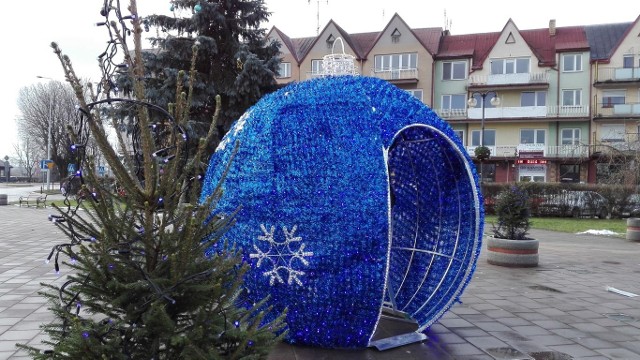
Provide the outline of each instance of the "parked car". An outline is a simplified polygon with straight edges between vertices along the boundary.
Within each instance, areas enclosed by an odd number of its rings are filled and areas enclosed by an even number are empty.
[[[624,217],[640,217],[640,194],[635,193],[631,195],[627,198],[625,202],[622,206],[614,208],[614,212],[615,212],[617,216]]]
[[[538,206],[539,215],[550,216],[571,216],[577,218],[586,216],[591,217],[605,218],[609,216],[607,201],[603,196],[596,192],[592,191],[563,191],[562,193],[551,195],[547,195]]]

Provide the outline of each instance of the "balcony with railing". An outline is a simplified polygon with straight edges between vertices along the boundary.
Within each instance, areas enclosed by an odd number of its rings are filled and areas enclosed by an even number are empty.
[[[590,151],[594,149],[588,145],[583,144],[567,145],[524,144],[518,144],[516,145],[505,145],[487,146],[491,152],[491,158],[497,159],[538,157],[542,157],[547,159],[586,158],[590,156]],[[475,150],[476,146],[467,146],[467,151],[471,157],[475,156]]]
[[[605,155],[606,156],[618,156],[631,155],[637,156],[638,152],[640,152],[640,141],[635,138],[629,138],[631,139],[620,141],[602,141],[594,145],[590,145],[591,154],[599,156]]]
[[[594,84],[608,83],[631,82],[636,82],[640,81],[640,67],[631,68],[617,67],[598,67],[598,71],[594,80]]]
[[[524,106],[522,107],[503,107],[485,108],[485,119],[511,119],[532,118],[545,119],[543,118],[589,117],[589,106]],[[449,120],[482,119],[482,108],[463,108],[461,109],[433,109],[441,118]],[[636,111],[636,106],[631,111]],[[620,112],[624,109],[620,107]]]
[[[512,107],[502,107],[489,108],[485,108],[485,119],[494,119],[525,118],[568,117],[589,117],[589,106],[534,106]],[[482,119],[482,108],[470,108],[468,111],[468,119]]]
[[[325,76],[325,73],[321,71],[311,71],[306,73],[306,77],[307,79],[311,79]]]
[[[433,109],[438,115],[440,118],[452,120],[461,119],[467,119],[467,108],[464,108],[460,109]]]
[[[468,87],[492,85],[520,85],[537,84],[535,85],[544,84],[549,84],[549,73],[545,72],[536,72],[534,73],[499,74],[483,75],[478,75],[470,76],[468,82]]]
[[[485,146],[490,149],[491,157],[508,158],[512,158],[516,156],[517,152],[517,145],[495,145],[493,146]],[[475,150],[477,146],[467,146],[466,149],[470,156],[475,157]]]
[[[606,117],[640,117],[640,103],[609,104],[601,104],[603,103],[597,105],[595,117],[597,118]]]
[[[411,68],[407,69],[375,69],[371,71],[371,76],[385,80],[394,83],[407,83],[418,82],[419,72],[417,68]]]

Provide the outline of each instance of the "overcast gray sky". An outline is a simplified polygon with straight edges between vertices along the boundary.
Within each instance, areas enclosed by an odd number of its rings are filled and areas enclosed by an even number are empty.
[[[411,0],[395,0],[391,1],[375,0],[360,1],[352,0],[266,0],[266,6],[272,14],[269,23],[263,26],[268,29],[274,25],[292,37],[304,37],[316,35],[318,13],[321,30],[331,18],[347,31],[352,33],[382,30],[394,13],[398,13],[411,28],[442,27],[449,23],[452,34],[494,32],[501,31],[510,17],[521,30],[547,27],[549,19],[556,19],[558,26],[632,22],[640,15],[640,3],[627,0],[612,0],[593,6],[586,2],[547,0],[537,0],[534,7],[518,1],[483,1],[451,0],[439,2]],[[62,68],[49,46],[52,41],[58,42],[64,53],[69,55],[79,76],[97,81],[97,55],[104,50],[107,38],[102,28],[93,25],[102,19],[99,13],[103,0],[31,0],[26,2],[12,1],[3,1],[2,7],[4,18],[0,23],[2,54],[0,64],[2,71],[0,97],[0,157],[13,156],[13,146],[17,141],[15,121],[20,115],[15,104],[20,88],[43,81],[36,76],[42,76],[63,80]],[[138,0],[139,16],[155,13],[170,14],[170,0]],[[124,4],[128,4],[128,0],[120,0]]]

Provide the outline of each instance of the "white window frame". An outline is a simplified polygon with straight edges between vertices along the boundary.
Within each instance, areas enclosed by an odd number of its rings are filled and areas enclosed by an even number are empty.
[[[467,61],[445,61],[443,63],[442,76],[442,80],[446,81],[465,80],[467,77]],[[462,77],[456,76],[456,73],[460,71],[460,67],[462,67]],[[445,71],[445,67],[450,67],[447,78],[447,71]]]
[[[546,175],[520,175],[519,178],[519,182],[542,182],[540,183],[546,182]]]
[[[467,102],[466,94],[462,93],[464,94],[448,94],[442,95],[441,102],[441,109],[448,110],[459,110],[457,109],[463,110],[465,109],[467,105],[466,100]],[[463,106],[459,107],[452,107],[454,97],[458,99],[458,100],[462,99],[461,105]]]
[[[545,145],[547,136],[546,135],[546,130],[544,129],[524,128],[520,128],[520,144],[528,144]],[[523,131],[533,131],[533,142],[531,143],[524,143],[523,140]],[[538,138],[539,138],[540,133],[542,133],[544,139],[541,143]]]
[[[602,97],[602,108],[611,108],[615,106],[613,105],[620,104],[626,104],[626,90],[604,90]],[[623,102],[611,101],[606,99],[621,99]]]
[[[579,72],[583,71],[582,66],[582,54],[578,53],[570,53],[562,55],[562,72]]]
[[[277,78],[290,78],[291,76],[291,63],[289,62],[281,62],[279,66],[279,68]]]
[[[562,92],[562,106],[569,107],[577,107],[582,106],[582,89],[563,89]],[[567,95],[570,95],[571,103],[565,102],[565,100],[568,100]]]
[[[632,54],[624,54],[623,57],[623,68],[634,68],[634,55]],[[627,59],[631,59],[630,63],[627,62]],[[632,66],[629,66],[630,65]]]
[[[600,127],[600,141],[605,142],[624,142],[626,135],[625,124],[602,124]]]
[[[561,145],[579,145],[581,140],[581,129],[579,128],[563,128],[560,130],[561,136]],[[570,132],[570,135],[565,135],[566,132]]]
[[[484,146],[495,146],[496,144],[496,138],[497,134],[495,129],[485,129],[484,136]],[[480,140],[481,136],[481,130],[472,130],[471,133],[471,141],[472,145],[470,146],[481,146]],[[493,133],[493,139],[494,139],[493,143],[487,143],[486,138],[487,140],[487,134],[490,134],[488,133]],[[477,140],[476,142],[476,138],[477,136]]]
[[[538,106],[546,106],[546,98],[547,92],[545,91],[523,91],[522,93],[521,91],[520,105],[521,107]],[[534,105],[523,105],[523,95],[526,93],[532,93],[534,96]]]
[[[526,73],[530,73],[531,69],[531,59],[528,57],[521,57],[517,58],[497,58],[491,60],[490,71],[491,75],[500,75],[511,74]],[[521,62],[526,60],[527,64],[526,65],[527,68],[526,71],[520,71],[519,67],[523,65]],[[493,72],[496,70],[496,66],[494,66],[494,63],[501,62],[501,72]]]
[[[311,62],[311,73],[315,75],[324,73],[323,72],[323,60],[321,59],[312,59]]]
[[[422,102],[423,100],[423,89],[407,89],[409,90],[404,90],[406,91],[416,98]]]
[[[387,54],[375,55],[374,60],[374,72],[384,72],[396,70],[413,70],[417,69],[418,59],[418,55],[416,51],[411,53],[401,53]]]

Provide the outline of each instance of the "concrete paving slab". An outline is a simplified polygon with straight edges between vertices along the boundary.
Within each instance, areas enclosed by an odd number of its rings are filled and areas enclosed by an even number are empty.
[[[384,351],[372,349],[350,350],[320,349],[283,343],[276,346],[269,356],[269,360],[366,359],[370,360],[393,359],[498,359],[501,354],[524,354],[527,358],[598,359],[616,358],[631,359],[640,358],[640,297],[629,297],[606,290],[608,286],[640,295],[640,244],[623,238],[533,230],[530,235],[540,240],[540,264],[537,268],[517,269],[489,265],[482,253],[473,279],[460,300],[442,319],[425,332],[428,339],[422,342]],[[37,326],[52,319],[45,302],[37,294],[40,282],[60,282],[65,278],[55,274],[51,265],[44,262],[52,246],[67,239],[47,219],[51,209],[22,208],[15,206],[0,206],[0,359],[26,359],[26,354],[15,349],[15,343],[39,342],[43,337]],[[386,320],[381,322],[380,332],[391,333],[398,325]]]

